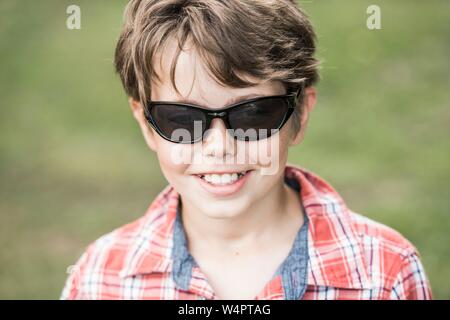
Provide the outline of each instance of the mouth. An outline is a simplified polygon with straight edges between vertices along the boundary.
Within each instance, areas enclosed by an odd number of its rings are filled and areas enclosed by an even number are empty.
[[[248,180],[251,175],[252,170],[248,170],[239,172],[215,173],[210,173],[198,174],[194,175],[204,190],[211,194],[218,196],[222,196],[231,195],[238,192],[244,185]]]
[[[232,184],[240,179],[247,174],[247,173],[252,170],[247,170],[247,171],[228,173],[220,173],[202,174],[196,175],[205,181],[211,184],[216,185],[223,185]]]

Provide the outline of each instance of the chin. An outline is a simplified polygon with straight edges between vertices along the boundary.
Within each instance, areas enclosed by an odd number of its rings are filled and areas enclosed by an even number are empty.
[[[243,213],[233,213],[229,211],[228,212],[210,213],[207,214],[208,218],[215,219],[231,219],[239,216]]]
[[[248,205],[235,203],[233,204],[225,202],[212,204],[210,201],[207,206],[202,209],[206,216],[213,219],[230,219],[235,218],[239,216],[244,215],[247,210]],[[238,200],[233,200],[236,201]]]

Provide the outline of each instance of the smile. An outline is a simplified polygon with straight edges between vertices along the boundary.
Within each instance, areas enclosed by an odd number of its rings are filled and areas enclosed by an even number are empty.
[[[224,185],[231,184],[235,182],[244,176],[248,171],[243,171],[245,172],[219,174],[210,174],[200,175],[200,178],[206,181],[211,184],[216,185]]]
[[[238,192],[244,185],[251,175],[252,170],[247,170],[247,171],[228,173],[212,173],[198,174],[194,176],[204,190],[211,194],[218,196],[224,196],[231,195]]]

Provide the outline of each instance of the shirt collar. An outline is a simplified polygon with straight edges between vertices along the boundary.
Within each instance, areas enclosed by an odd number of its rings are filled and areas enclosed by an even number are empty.
[[[308,233],[307,237],[309,261],[307,268],[307,285],[355,289],[372,288],[362,252],[362,245],[352,224],[349,210],[340,196],[325,180],[303,168],[288,164],[285,169],[285,178],[297,181],[300,187],[300,196],[307,219]],[[124,266],[119,275],[123,277],[155,272],[185,272],[179,265],[175,265],[172,257],[174,240],[178,236],[184,236],[184,232],[174,232],[178,206],[180,202],[179,194],[169,184],[156,198],[148,209],[146,214],[141,218],[138,230],[132,235],[133,239],[131,247],[126,256]],[[191,257],[183,250],[181,261],[190,261]],[[184,282],[186,274],[181,274]]]
[[[281,280],[284,293],[285,300],[295,300],[302,296],[306,290],[308,251],[307,237],[308,233],[308,219],[305,214],[305,220],[298,232],[288,256],[276,271],[274,276],[281,276]],[[179,288],[183,290],[188,291],[190,287],[193,268],[198,266],[188,250],[186,237],[181,219],[181,214],[180,205],[178,205],[173,234],[172,263],[172,276],[174,281]],[[290,184],[296,184],[291,182]]]

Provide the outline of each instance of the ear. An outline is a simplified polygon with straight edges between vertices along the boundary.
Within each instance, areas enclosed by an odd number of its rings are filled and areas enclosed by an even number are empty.
[[[315,88],[310,86],[310,87],[305,88],[304,96],[303,101],[303,106],[299,105],[298,108],[303,108],[301,117],[300,122],[300,129],[297,134],[293,137],[291,139],[289,146],[294,146],[299,144],[303,139],[306,131],[307,123],[308,125],[309,116],[312,111],[313,110],[317,100],[317,92]]]
[[[144,111],[141,103],[137,101],[130,97],[128,101],[132,111],[134,117],[138,123],[140,127],[145,140],[150,149],[156,152],[156,140],[155,142],[156,136],[155,131],[151,128],[146,119],[144,115]]]

